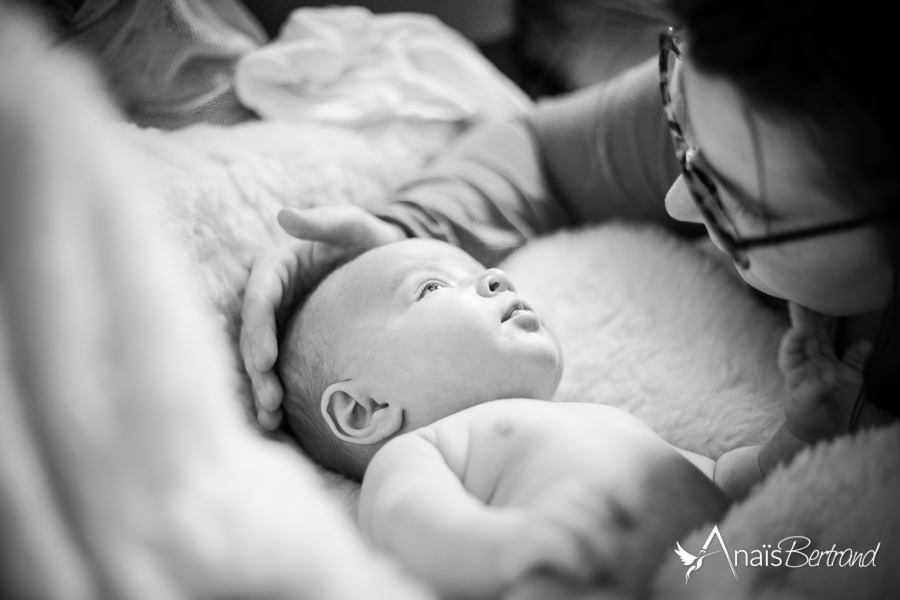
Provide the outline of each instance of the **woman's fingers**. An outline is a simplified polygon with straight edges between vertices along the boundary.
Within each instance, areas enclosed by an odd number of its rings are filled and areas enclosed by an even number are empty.
[[[278,427],[282,416],[281,404],[283,395],[283,388],[274,370],[256,372],[256,377],[253,381],[253,391],[256,402],[258,422],[266,429],[271,431]]]
[[[277,358],[277,339],[274,321],[274,312],[244,307],[245,321],[241,331],[240,348],[246,371],[251,380],[257,411],[275,412],[279,409],[282,397],[281,385],[272,369]],[[263,303],[257,302],[258,307]]]
[[[263,371],[259,371],[254,382],[254,393],[258,396],[260,408],[267,411],[272,412],[276,411],[280,409],[283,391],[279,380],[274,371],[270,369]]]
[[[274,313],[261,307],[268,304],[263,301],[245,303],[242,315],[243,321],[241,329],[239,345],[242,359],[247,373],[250,378],[257,409],[262,408],[269,410],[277,409],[280,402],[280,396],[268,396],[263,392],[268,386],[263,385],[265,374],[270,371],[277,357],[277,346],[275,342]]]
[[[322,208],[313,208],[302,210],[291,208],[282,208],[277,215],[278,224],[289,234],[300,239],[323,241],[331,243],[331,239],[323,240],[323,236],[329,238],[330,229],[326,226],[323,230]],[[328,221],[328,211],[325,211],[325,221]],[[320,214],[320,218],[315,217]]]
[[[289,208],[282,209],[278,215],[279,224],[290,234],[301,239],[316,241],[347,248],[369,248],[400,240],[403,237],[399,230],[364,210],[354,206],[324,207],[300,210]]]
[[[267,255],[258,260],[253,266],[246,286],[242,314],[241,345],[242,357],[248,366],[255,366],[257,370],[266,371],[272,368],[277,357],[276,322],[276,313],[283,300],[285,288],[283,270],[279,268],[279,262],[291,259],[278,251],[277,255]]]
[[[246,286],[242,311],[242,322],[240,338],[240,349],[245,368],[251,380],[256,407],[260,415],[260,423],[267,428],[277,426],[277,415],[282,399],[282,388],[273,370],[278,355],[277,320],[280,309],[294,300],[291,296],[301,287],[296,280],[300,273],[301,254],[308,242],[281,245],[261,257],[254,263]]]
[[[276,331],[274,327],[264,326],[251,333],[255,340],[252,344],[252,368],[245,355],[244,360],[253,385],[254,394],[257,401],[257,407],[271,412],[279,409],[282,397],[282,389],[273,369],[278,353]]]
[[[276,302],[263,296],[255,296],[246,298],[242,314],[243,323],[241,337],[241,350],[245,363],[254,366],[257,370],[266,371],[272,368],[277,357],[277,332],[275,318],[275,310]]]
[[[319,274],[331,263],[352,252],[396,241],[403,238],[401,231],[356,206],[324,207],[303,210],[285,209],[279,212],[278,221],[287,232],[300,239],[272,250],[254,262],[245,292],[240,340],[241,355],[251,381],[260,424],[267,429],[275,429],[281,419],[282,385],[273,369],[278,357],[278,321],[287,307],[293,306]]]
[[[282,421],[283,415],[281,410],[271,412],[259,409],[257,413],[257,420],[262,427],[268,431],[272,431],[276,430]]]
[[[301,210],[290,208],[281,209],[278,214],[278,221],[284,230],[297,238],[321,242],[341,246],[356,246],[360,227],[355,222],[359,220],[360,215],[355,207],[320,207]]]

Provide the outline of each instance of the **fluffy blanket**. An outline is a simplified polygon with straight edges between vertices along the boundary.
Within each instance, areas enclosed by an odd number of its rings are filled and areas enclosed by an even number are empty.
[[[414,175],[424,162],[459,132],[459,126],[450,124],[394,121],[356,130],[324,125],[253,122],[230,128],[202,125],[172,132],[119,124],[119,135],[139,153],[148,184],[152,187],[170,238],[176,243],[204,294],[224,322],[236,349],[242,293],[253,259],[262,251],[288,238],[276,223],[276,214],[282,206],[308,207],[354,203],[368,208],[383,200],[388,193]]]
[[[352,503],[352,489],[336,479],[327,486],[301,454],[256,435],[239,412],[241,392],[225,332],[236,332],[241,290],[252,255],[279,238],[273,216],[280,204],[303,206],[342,202],[373,205],[455,134],[453,127],[394,123],[364,130],[255,124],[230,129],[199,127],[168,135],[109,122],[115,119],[83,64],[48,48],[10,14],[0,20],[0,81],[0,123],[0,522],[4,595],[71,598],[244,596],[338,598],[428,598],[428,593],[403,577],[390,562],[370,554],[328,490],[341,489]],[[782,390],[773,352],[786,321],[759,303],[710,255],[660,232],[621,225],[554,236],[519,251],[505,265],[519,287],[553,319],[563,342],[568,366],[556,400],[608,402],[633,411],[674,444],[711,456],[762,439],[778,423]],[[838,440],[805,453],[730,512],[716,530],[729,549],[756,550],[791,536],[806,536],[816,548],[878,549],[874,567],[818,568],[737,566],[738,582],[721,555],[709,558],[685,586],[685,568],[674,553],[656,577],[656,597],[880,598],[900,591],[900,519],[893,507],[900,495],[900,430],[894,427]],[[711,527],[680,541],[689,552],[698,553]]]

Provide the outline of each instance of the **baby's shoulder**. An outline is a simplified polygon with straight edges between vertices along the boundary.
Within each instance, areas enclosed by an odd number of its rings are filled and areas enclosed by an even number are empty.
[[[538,414],[545,412],[547,401],[518,400],[497,400],[477,405],[445,417],[413,432],[427,440],[436,447],[454,473],[464,480],[484,471],[502,459],[502,453],[498,452],[500,446],[507,446],[514,440],[522,438],[526,430],[533,429],[534,424],[542,422]]]
[[[501,399],[477,405],[445,418],[435,423],[452,428],[463,427],[469,430],[482,428],[497,429],[508,429],[512,426],[523,426],[530,425],[540,426],[561,421],[590,421],[597,420],[605,423],[635,420],[630,414],[612,406],[591,403],[571,402],[557,402],[529,399]]]
[[[411,433],[413,435],[419,435],[435,446],[453,472],[462,479],[468,459],[472,420],[469,416],[456,413],[421,428]]]
[[[473,437],[479,437],[486,431],[499,431],[507,433],[526,423],[541,421],[542,415],[546,415],[550,402],[525,399],[502,399],[483,403],[460,411],[437,421],[428,426],[431,432],[424,434],[444,439],[472,441]]]

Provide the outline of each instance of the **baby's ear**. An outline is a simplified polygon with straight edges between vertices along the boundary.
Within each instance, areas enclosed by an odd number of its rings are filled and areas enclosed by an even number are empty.
[[[321,402],[321,412],[332,431],[340,439],[347,442],[364,445],[376,444],[387,439],[399,431],[402,426],[403,417],[402,408],[395,404],[380,404],[361,389],[352,381],[342,381],[330,385],[323,394]]]

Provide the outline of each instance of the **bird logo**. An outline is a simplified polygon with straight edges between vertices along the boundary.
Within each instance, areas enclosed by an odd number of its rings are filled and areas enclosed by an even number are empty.
[[[717,551],[708,553],[705,549],[701,549],[698,556],[695,556],[683,549],[677,541],[676,543],[677,547],[675,551],[682,561],[685,566],[690,566],[686,574],[685,585],[689,582],[691,573],[701,568],[703,559],[706,557],[721,552]]]
[[[740,581],[721,535],[717,526],[714,526],[712,531],[696,557],[688,552],[676,540],[676,547],[675,552],[679,557],[685,566],[690,567],[686,573],[685,582],[685,586],[689,581],[692,573],[700,569],[705,558],[714,554],[723,553],[727,559],[733,575],[737,581]],[[707,550],[715,537],[721,546],[721,550],[710,552]]]

